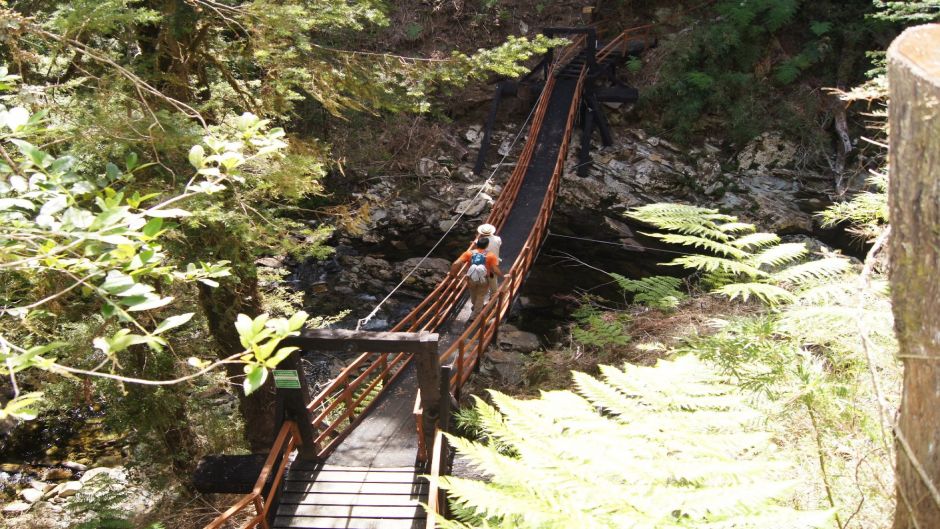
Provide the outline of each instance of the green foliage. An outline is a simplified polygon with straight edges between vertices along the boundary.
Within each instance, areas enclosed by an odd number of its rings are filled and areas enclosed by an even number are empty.
[[[248,113],[210,131],[188,153],[195,172],[179,193],[148,192],[134,184],[138,174],[152,164],[141,164],[136,154],[128,153],[122,164],[104,163],[102,172],[91,172],[68,152],[53,153],[37,145],[50,132],[43,112],[31,113],[23,106],[0,107],[0,178],[0,227],[5,235],[0,244],[0,275],[5,283],[22,286],[3,292],[0,329],[0,374],[9,378],[31,369],[66,374],[98,375],[130,380],[120,373],[128,355],[145,346],[154,355],[161,354],[172,336],[192,319],[193,312],[179,312],[173,295],[167,295],[168,287],[199,283],[216,287],[216,279],[230,275],[227,261],[179,263],[166,249],[165,243],[174,233],[178,221],[194,215],[180,205],[202,199],[207,204],[249,180],[244,169],[270,158],[285,148],[282,129],[269,129],[268,122]],[[307,316],[300,312],[287,323],[267,322],[276,328],[263,338],[269,341],[256,343],[259,333],[243,343],[252,355],[242,359],[257,379],[286,354],[274,352],[281,338],[297,330]],[[80,320],[96,314],[100,317],[99,334],[82,345],[49,339],[60,331],[62,322],[41,323],[50,316],[49,306],[64,303],[80,309],[72,317]],[[34,418],[39,392],[20,393],[14,382],[14,397],[0,413],[22,419]],[[56,358],[65,347],[84,349],[78,363],[96,365],[92,370],[73,366],[68,358]],[[189,364],[203,370],[218,365],[192,358]]]
[[[872,17],[892,21],[910,23],[918,23],[935,21],[940,20],[940,0],[920,0],[894,1],[874,0],[874,5],[879,9]]]
[[[653,308],[665,310],[673,309],[687,297],[678,287],[683,283],[680,279],[668,276],[652,276],[637,280],[630,279],[617,274],[610,274],[615,280],[622,290],[634,294],[633,302]]]
[[[476,408],[487,442],[476,442],[449,436],[457,451],[488,477],[485,482],[452,477],[441,478],[459,520],[438,522],[445,528],[487,527],[491,528],[634,527],[666,528],[695,527],[828,527],[830,515],[824,512],[800,512],[786,505],[792,484],[780,478],[789,466],[788,456],[777,449],[762,424],[763,412],[739,394],[709,366],[690,355],[671,362],[660,361],[656,367],[601,367],[602,379],[575,372],[576,392],[564,391],[544,392],[538,400],[522,401],[491,391],[495,408],[477,398]]]
[[[618,345],[626,345],[630,340],[630,336],[625,333],[625,328],[630,319],[626,314],[599,311],[592,303],[584,303],[572,314],[578,322],[577,326],[572,329],[572,337],[578,342],[584,345],[600,348]]]
[[[127,519],[132,513],[125,507],[120,506],[131,496],[124,485],[107,474],[98,474],[88,481],[82,489],[72,498],[67,507],[73,516],[86,518],[86,520],[73,526],[73,529],[134,529],[134,525]]]
[[[714,292],[734,299],[739,297],[746,301],[752,297],[771,305],[793,303],[796,299],[795,292],[822,282],[839,278],[850,270],[849,260],[836,255],[806,262],[807,249],[803,243],[781,243],[779,237],[773,234],[756,232],[754,225],[738,222],[736,217],[720,214],[716,210],[679,204],[652,204],[632,209],[628,216],[674,233],[655,233],[647,234],[665,242],[708,251],[710,254],[692,254],[677,258],[666,264],[701,271],[704,282],[712,287]]]
[[[815,106],[804,100],[797,100],[795,91],[781,92],[778,86],[794,84],[809,73],[823,86],[834,86],[852,74],[851,65],[862,52],[855,45],[879,33],[882,24],[864,17],[874,9],[869,0],[807,2],[803,0],[719,0],[689,11],[688,29],[662,44],[668,57],[661,70],[659,80],[643,104],[661,116],[663,127],[680,139],[689,138],[706,129],[719,125],[724,136],[735,142],[745,142],[768,128],[782,128],[796,135],[806,136],[814,119]]]

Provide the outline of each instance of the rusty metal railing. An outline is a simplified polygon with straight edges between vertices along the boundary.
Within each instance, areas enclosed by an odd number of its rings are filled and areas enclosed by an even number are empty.
[[[270,529],[267,518],[289,462],[291,453],[301,444],[301,437],[296,423],[289,421],[285,421],[266,460],[252,491],[242,496],[240,500],[210,523],[204,529],[219,529],[232,527],[232,519],[248,513],[253,506],[254,514],[238,528],[243,529]],[[274,477],[268,483],[273,471]]]

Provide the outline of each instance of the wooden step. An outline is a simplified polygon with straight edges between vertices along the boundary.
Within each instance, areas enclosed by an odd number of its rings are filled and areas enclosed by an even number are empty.
[[[284,492],[291,492],[305,493],[316,492],[348,494],[427,494],[428,483],[407,484],[399,483],[326,482],[311,482],[289,481],[285,483]]]
[[[417,506],[424,496],[409,493],[401,494],[365,494],[317,492],[310,493],[283,493],[279,498],[280,505],[296,504],[301,505],[352,505],[375,506],[403,506],[408,505]]]
[[[425,517],[413,519],[387,519],[365,518],[352,519],[346,518],[324,517],[276,516],[272,529],[395,529],[423,529],[426,525]]]
[[[413,519],[417,516],[425,516],[423,508],[419,505],[379,506],[347,505],[284,505],[278,509],[278,516],[328,517],[351,518]]]
[[[400,472],[342,471],[330,471],[322,470],[320,471],[291,471],[287,474],[286,481],[333,482],[348,482],[393,483],[414,483],[418,478],[414,471]]]

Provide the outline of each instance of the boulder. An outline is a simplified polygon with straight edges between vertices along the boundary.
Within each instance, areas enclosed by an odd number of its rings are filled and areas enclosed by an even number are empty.
[[[61,466],[69,469],[76,472],[84,472],[88,467],[84,464],[76,462],[70,461],[66,461],[62,463],[61,462]]]
[[[73,476],[73,470],[69,468],[49,468],[44,471],[41,478],[45,481],[61,481],[70,480]]]
[[[96,467],[88,470],[79,478],[79,482],[84,484],[96,478],[97,476],[104,475],[110,476],[112,469],[107,467]]]
[[[14,474],[21,472],[24,466],[24,465],[16,463],[0,463],[0,471],[9,473]]]
[[[481,193],[474,198],[463,200],[456,205],[452,211],[458,214],[462,213],[468,217],[474,217],[480,214],[486,207],[494,202],[493,198],[489,195],[485,193]]]
[[[22,514],[28,511],[32,506],[33,504],[22,501],[14,501],[3,506],[2,511],[4,515],[9,515],[14,516]]]
[[[34,479],[29,480],[30,487],[41,491],[44,493],[50,490],[55,487],[55,485],[38,480]]]
[[[523,353],[535,351],[541,347],[538,337],[533,333],[522,331],[512,325],[506,324],[500,326],[499,331],[498,343],[501,348],[506,348]]]
[[[73,496],[79,492],[83,487],[82,482],[78,481],[69,481],[59,485],[53,490],[59,498],[65,498]]]
[[[23,489],[19,492],[19,496],[23,498],[27,502],[31,504],[35,503],[40,500],[44,496],[43,491],[31,487],[29,488]]]
[[[487,352],[481,365],[481,371],[486,375],[495,378],[505,384],[510,385],[519,385],[522,381],[523,367],[525,360],[525,356],[521,353],[514,351],[506,351],[494,349]]]

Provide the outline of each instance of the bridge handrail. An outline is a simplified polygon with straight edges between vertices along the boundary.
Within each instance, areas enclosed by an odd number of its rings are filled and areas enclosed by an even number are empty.
[[[255,515],[242,525],[240,529],[253,529],[260,525],[262,529],[270,529],[267,520],[268,513],[273,503],[274,496],[279,488],[287,466],[290,460],[290,455],[301,442],[301,437],[297,424],[292,421],[285,421],[282,426],[255,484],[251,492],[242,496],[238,502],[221,514],[203,529],[219,529],[237,515],[253,504],[255,511]],[[273,470],[274,475],[269,487],[266,486]]]
[[[570,140],[570,134],[565,134],[539,214],[522,250],[497,291],[467,328],[440,357],[441,364],[449,363],[454,367],[449,386],[458,397],[461,389],[483,357],[486,347],[497,337],[499,324],[511,308],[511,303],[520,289],[524,280],[536,257],[536,251],[545,235],[559,185]],[[574,124],[580,102],[579,96],[587,74],[586,68],[582,68],[573,100],[569,108],[565,130],[570,131]],[[419,444],[419,459],[427,460],[427,448],[424,444],[421,397],[419,391],[414,408]]]
[[[427,509],[426,529],[436,529],[437,525],[435,516],[443,514],[446,500],[440,487],[440,477],[443,475],[442,462],[448,447],[447,439],[444,436],[442,431],[438,429],[435,432],[431,463],[428,476],[429,482]]]

